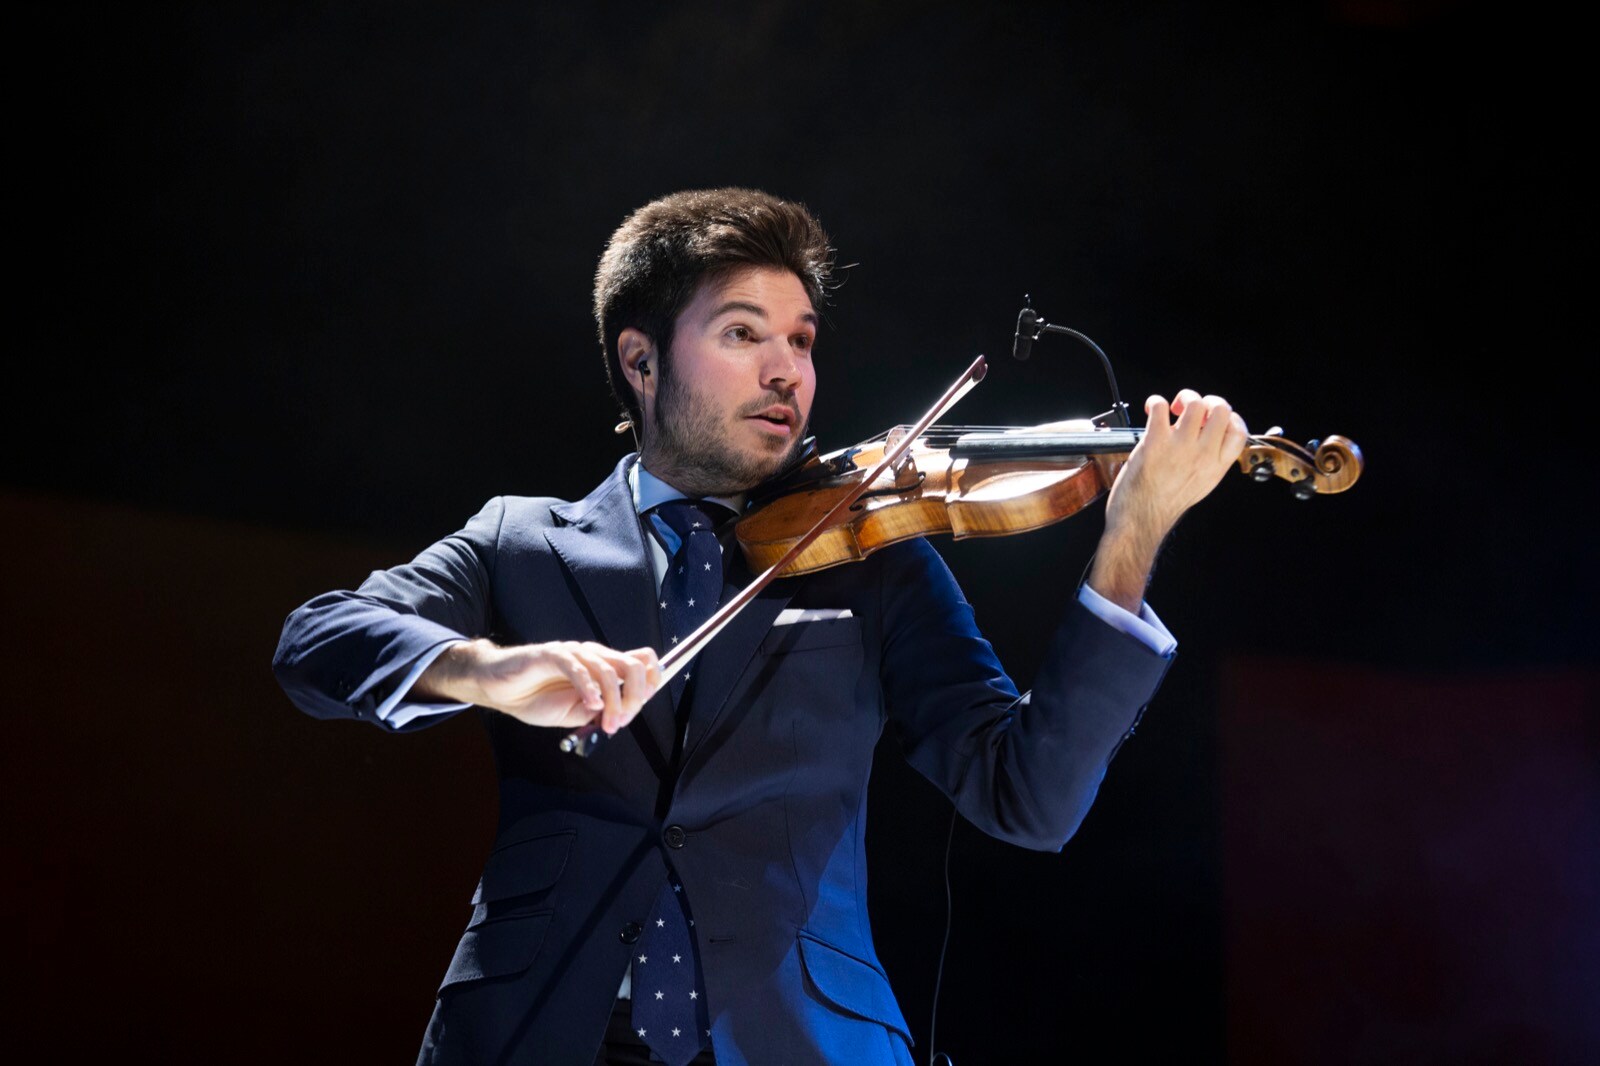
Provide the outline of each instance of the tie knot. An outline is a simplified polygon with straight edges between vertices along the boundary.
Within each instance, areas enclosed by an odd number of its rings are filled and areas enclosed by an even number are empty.
[[[715,532],[718,525],[733,513],[730,509],[714,502],[701,500],[680,499],[660,504],[651,512],[661,518],[682,540],[695,532]]]

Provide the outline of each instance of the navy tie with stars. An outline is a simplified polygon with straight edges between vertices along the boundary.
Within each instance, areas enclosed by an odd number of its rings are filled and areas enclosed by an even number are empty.
[[[669,652],[710,617],[719,606],[722,586],[722,550],[714,531],[719,517],[731,514],[728,509],[713,503],[681,499],[657,506],[650,514],[662,521],[677,540],[676,546],[667,544],[671,560],[661,585],[659,598],[664,652]],[[693,667],[692,662],[668,681],[673,705],[679,709],[680,727],[688,709],[682,698]]]
[[[638,1036],[669,1066],[683,1066],[692,1061],[709,1040],[709,1016],[688,917],[681,888],[671,871],[662,886],[643,933],[635,946],[631,986],[633,1027]]]
[[[632,991],[632,1021],[636,1034],[669,1066],[685,1066],[709,1040],[709,1019],[686,900],[675,874],[669,870],[637,946],[633,962]],[[719,505],[678,499],[658,506],[650,513],[671,557],[659,595],[664,650],[669,651],[712,615],[720,603],[722,583],[722,550],[715,534],[717,519],[730,513]],[[685,694],[692,676],[692,662],[669,681],[669,693],[678,712],[678,732],[681,737],[687,726],[688,701]]]

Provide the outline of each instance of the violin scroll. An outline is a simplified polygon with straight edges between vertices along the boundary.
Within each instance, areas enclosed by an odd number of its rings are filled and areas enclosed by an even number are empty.
[[[1266,435],[1251,437],[1238,460],[1239,470],[1264,483],[1275,477],[1290,483],[1297,498],[1308,499],[1313,496],[1343,492],[1353,486],[1364,470],[1364,460],[1358,445],[1341,435],[1331,435],[1323,441],[1312,440],[1303,445],[1290,441],[1275,431]]]

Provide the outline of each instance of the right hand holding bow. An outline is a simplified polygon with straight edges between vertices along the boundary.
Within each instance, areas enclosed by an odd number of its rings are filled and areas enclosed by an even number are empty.
[[[592,642],[565,641],[502,647],[484,639],[453,644],[428,667],[411,691],[414,698],[470,703],[500,711],[532,726],[573,728],[597,720],[600,728],[609,735],[626,726],[663,683],[656,652],[649,647],[623,652]]]

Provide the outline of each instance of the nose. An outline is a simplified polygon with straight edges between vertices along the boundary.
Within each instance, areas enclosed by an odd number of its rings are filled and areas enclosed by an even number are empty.
[[[804,378],[806,362],[797,352],[790,338],[775,337],[763,347],[763,358],[761,367],[762,381],[766,387],[783,392],[790,392],[799,387]]]

